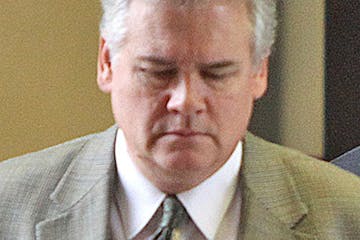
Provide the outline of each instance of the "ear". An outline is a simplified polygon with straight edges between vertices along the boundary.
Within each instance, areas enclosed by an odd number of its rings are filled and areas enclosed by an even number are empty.
[[[265,93],[267,89],[268,83],[268,67],[269,59],[270,58],[266,57],[261,62],[259,66],[253,74],[253,94],[254,100],[256,100],[262,97]]]
[[[100,37],[99,46],[98,58],[97,69],[97,82],[99,89],[105,93],[111,93],[112,75],[111,60],[110,55],[110,51],[104,38]]]

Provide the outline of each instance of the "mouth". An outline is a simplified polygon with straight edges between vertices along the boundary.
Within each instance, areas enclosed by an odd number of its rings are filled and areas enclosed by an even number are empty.
[[[167,129],[169,130],[163,132],[156,137],[156,139],[154,143],[158,141],[165,141],[161,143],[171,144],[170,145],[174,151],[176,150],[178,151],[186,149],[192,149],[204,144],[209,144],[209,142],[217,144],[216,138],[208,132],[186,128],[184,129]]]
[[[207,136],[207,134],[202,132],[196,131],[189,129],[181,129],[179,130],[169,131],[163,134],[166,135],[171,135],[181,137],[190,137],[203,136]]]

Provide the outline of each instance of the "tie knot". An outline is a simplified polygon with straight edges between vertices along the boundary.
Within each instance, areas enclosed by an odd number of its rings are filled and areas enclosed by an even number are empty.
[[[163,211],[162,219],[161,220],[160,225],[153,235],[152,235],[150,239],[155,240],[168,240],[172,239],[172,237],[174,229],[178,228],[182,221],[186,219],[187,218],[187,214],[185,209],[184,209],[182,205],[175,195],[168,195],[165,199],[162,205]]]
[[[173,195],[168,195],[165,199],[163,203],[163,214],[161,224],[162,228],[166,226],[172,229],[177,227],[184,218],[186,215],[185,209],[183,207],[181,203],[177,198],[177,197]]]

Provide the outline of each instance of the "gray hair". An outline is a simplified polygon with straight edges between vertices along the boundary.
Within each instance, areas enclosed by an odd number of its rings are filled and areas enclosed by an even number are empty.
[[[276,0],[246,0],[247,5],[249,12],[249,18],[253,27],[253,59],[254,65],[258,65],[261,61],[261,60],[270,55],[272,46],[275,40],[277,22],[276,15]],[[106,39],[112,58],[120,49],[125,40],[127,30],[126,21],[128,10],[131,0],[101,0],[103,9],[103,14],[100,26],[100,33],[103,38]]]

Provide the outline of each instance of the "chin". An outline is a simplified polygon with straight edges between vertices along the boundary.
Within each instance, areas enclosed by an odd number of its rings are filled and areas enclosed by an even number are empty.
[[[203,154],[195,153],[191,151],[182,151],[178,152],[165,154],[158,158],[160,162],[158,163],[165,169],[169,171],[182,172],[187,172],[200,171],[212,164],[211,163],[210,158]]]

